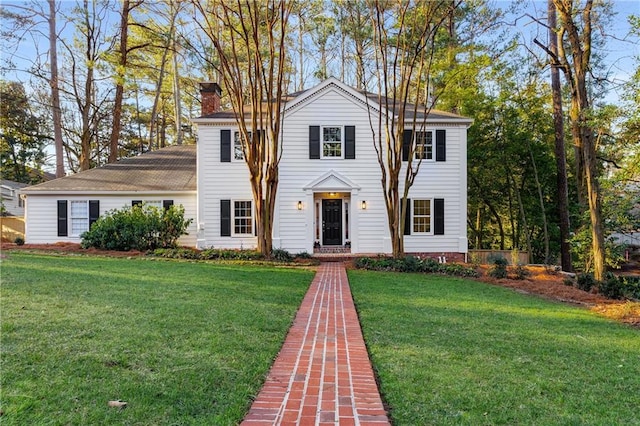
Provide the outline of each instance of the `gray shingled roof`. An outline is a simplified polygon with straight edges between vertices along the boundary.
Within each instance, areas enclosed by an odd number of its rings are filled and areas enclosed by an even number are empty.
[[[26,188],[21,191],[28,194],[57,191],[63,192],[86,191],[100,192],[119,191],[133,191],[137,192],[152,191],[196,191],[196,145],[181,145],[168,147],[134,157],[123,159],[117,162]]]

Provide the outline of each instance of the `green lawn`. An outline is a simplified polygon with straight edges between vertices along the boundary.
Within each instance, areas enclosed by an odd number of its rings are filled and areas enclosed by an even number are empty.
[[[640,331],[602,318],[586,310],[519,294],[509,290],[472,281],[437,276],[349,271],[349,278],[373,364],[379,376],[383,397],[390,406],[393,425],[640,425]]]
[[[247,411],[283,341],[303,296],[313,276],[311,271],[264,267],[216,265],[184,262],[21,254],[13,252],[2,260],[1,315],[1,408],[4,413],[0,420],[2,425],[177,424],[225,425],[237,423]],[[108,400],[128,401],[128,407],[122,410],[107,407]]]

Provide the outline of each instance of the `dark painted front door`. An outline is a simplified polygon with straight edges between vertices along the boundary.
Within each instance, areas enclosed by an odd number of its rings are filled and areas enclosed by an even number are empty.
[[[324,199],[322,200],[323,218],[323,245],[342,245],[342,200]]]

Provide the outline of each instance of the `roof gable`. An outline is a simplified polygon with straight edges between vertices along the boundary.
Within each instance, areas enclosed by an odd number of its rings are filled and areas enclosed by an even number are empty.
[[[296,110],[302,108],[313,100],[320,96],[328,90],[334,90],[340,92],[347,99],[365,108],[370,108],[377,114],[380,110],[378,103],[361,92],[345,84],[333,77],[331,77],[312,88],[299,93],[292,99],[287,102],[285,106],[285,114],[289,114]]]
[[[357,185],[352,181],[343,175],[334,170],[330,170],[303,187],[304,190],[311,190],[319,192],[348,192],[354,190],[359,190],[360,186]]]

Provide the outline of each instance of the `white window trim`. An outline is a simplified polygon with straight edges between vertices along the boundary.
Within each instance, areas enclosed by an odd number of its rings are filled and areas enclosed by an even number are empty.
[[[242,158],[236,158],[236,134],[240,139],[241,135],[241,131],[239,129],[235,129],[232,134],[231,149],[231,161],[234,162],[245,162],[244,156],[244,152],[242,152],[242,145],[240,145],[240,147]],[[253,131],[249,131],[249,137],[251,137]]]
[[[89,210],[89,200],[70,200],[69,205],[69,210],[68,214],[69,220],[69,236],[71,237],[80,238],[81,234],[89,230],[90,213]],[[73,213],[74,212],[73,205],[78,203],[84,203],[86,207],[86,217],[74,216]],[[86,220],[87,225],[87,229],[84,230],[79,233],[74,231],[74,220]]]
[[[241,237],[245,238],[254,236],[255,218],[255,213],[254,204],[252,199],[235,199],[231,201],[231,237]],[[235,211],[235,206],[237,202],[250,202],[250,209],[251,215],[250,219],[251,233],[236,233],[236,224],[235,222],[236,218]]]
[[[434,130],[417,130],[413,132],[414,146],[414,160],[420,160],[430,162],[435,162],[435,151],[436,147],[435,140],[435,134]],[[418,147],[418,143],[417,138],[419,133],[431,133],[431,158],[425,158],[421,159],[417,157],[419,152]]]
[[[320,158],[323,159],[329,160],[344,159],[345,153],[345,135],[344,126],[340,125],[328,125],[324,126],[320,126]],[[324,128],[340,128],[341,140],[341,156],[324,156]]]
[[[433,210],[434,206],[434,202],[433,198],[419,198],[415,199],[411,199],[411,224],[410,222],[411,230],[411,235],[434,235],[434,212]],[[416,218],[415,209],[415,201],[429,201],[430,210],[429,221],[429,226],[430,232],[423,232],[415,231],[414,222]],[[420,217],[424,217],[424,215],[420,215]]]

